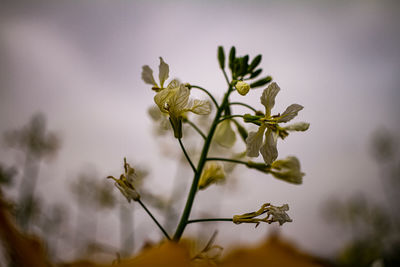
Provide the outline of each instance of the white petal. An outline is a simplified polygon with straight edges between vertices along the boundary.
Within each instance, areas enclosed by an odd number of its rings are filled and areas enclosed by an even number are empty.
[[[299,122],[297,123],[296,123],[289,125],[283,128],[286,130],[289,131],[304,131],[308,130],[308,129],[310,125],[311,124],[304,122]]]
[[[159,72],[159,76],[160,84],[161,88],[163,88],[164,82],[168,79],[169,75],[169,68],[168,64],[166,64],[162,58],[161,56],[160,58]]]
[[[275,98],[279,91],[280,91],[280,87],[274,82],[273,82],[264,90],[262,95],[260,99],[262,104],[265,106],[266,112],[266,117],[269,117],[271,113],[271,109],[274,107],[275,103]]]
[[[155,102],[158,106],[161,112],[168,113],[168,110],[166,109],[166,105],[169,101],[174,92],[174,90],[171,90],[165,89],[159,92],[154,96],[154,100]]]
[[[214,140],[220,145],[224,147],[231,148],[234,144],[236,140],[236,136],[231,126],[231,124],[229,120],[223,120],[218,126],[215,133]]]
[[[156,86],[158,85],[156,83],[153,76],[153,72],[151,68],[147,65],[146,65],[142,67],[142,79],[145,83],[150,84]]]
[[[194,100],[192,105],[190,109],[190,111],[199,115],[208,115],[211,111],[211,106],[209,101],[203,100]]]
[[[265,137],[264,144],[261,146],[260,151],[263,157],[266,164],[270,164],[274,161],[275,161],[278,155],[277,146],[277,138],[276,134],[273,133],[272,130],[268,129],[265,135]]]
[[[176,79],[174,79],[168,84],[167,89],[170,89],[179,88],[180,84],[180,82]]]
[[[261,125],[258,130],[257,132],[251,132],[249,133],[247,139],[246,137],[247,156],[252,157],[256,157],[259,155],[259,151],[262,144],[263,139],[263,135],[266,127],[265,125]]]
[[[278,122],[287,122],[291,120],[295,117],[296,117],[299,111],[303,109],[303,106],[302,106],[298,104],[293,104],[288,107],[287,108],[278,119]]]
[[[171,98],[170,101],[170,110],[169,108],[170,115],[174,114],[177,118],[187,107],[188,102],[190,93],[189,89],[182,84],[181,84],[179,88],[176,92]]]

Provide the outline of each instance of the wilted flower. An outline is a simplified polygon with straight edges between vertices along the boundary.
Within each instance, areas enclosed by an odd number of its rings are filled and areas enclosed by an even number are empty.
[[[284,159],[274,161],[271,165],[271,169],[269,172],[275,177],[282,180],[289,182],[289,183],[300,184],[302,183],[302,178],[305,174],[300,170],[300,163],[298,159],[294,156],[290,156]]]
[[[207,162],[204,168],[199,181],[199,185],[198,185],[200,190],[203,190],[212,184],[217,183],[223,182],[225,179],[225,172],[222,164],[214,162]]]
[[[269,224],[275,222],[279,222],[279,226],[286,222],[292,222],[292,220],[285,211],[289,211],[289,207],[286,203],[280,207],[273,206],[269,203],[266,203],[256,212],[247,213],[242,215],[233,215],[233,221],[235,224],[248,223],[255,223],[257,228],[260,222],[265,222]],[[268,215],[263,218],[255,218],[265,213]]]
[[[120,175],[120,176],[119,180],[112,176],[110,176],[106,177],[112,179],[115,181],[115,185],[121,192],[126,198],[129,202],[132,200],[137,201],[141,198],[139,194],[136,190],[133,184],[134,184],[134,180],[136,179],[135,169],[131,167],[130,166],[126,161],[126,158],[124,158],[124,169],[125,173]]]
[[[250,89],[250,85],[245,82],[241,81],[238,81],[235,86],[239,94],[243,95],[243,96],[247,94],[248,93]]]
[[[272,83],[264,90],[260,99],[262,104],[265,106],[265,113],[264,117],[260,116],[252,116],[257,118],[252,121],[259,125],[259,128],[257,132],[250,132],[246,140],[247,148],[247,155],[251,157],[257,157],[260,151],[264,159],[265,163],[270,164],[277,158],[278,154],[277,147],[276,149],[278,135],[277,131],[278,123],[283,122],[287,122],[294,118],[303,107],[303,106],[296,104],[291,105],[281,114],[271,116],[271,110],[275,103],[275,98],[280,89],[276,83]],[[263,137],[265,131],[265,139],[263,144]]]

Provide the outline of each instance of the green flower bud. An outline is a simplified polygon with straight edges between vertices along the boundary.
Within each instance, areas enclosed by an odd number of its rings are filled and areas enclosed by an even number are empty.
[[[257,55],[252,61],[249,67],[249,71],[251,72],[258,66],[262,59],[262,55]]]
[[[250,85],[245,82],[241,81],[238,81],[235,86],[239,94],[243,95],[243,96],[247,94],[248,93],[250,89]]]
[[[219,46],[218,49],[218,58],[219,64],[221,69],[224,69],[225,65],[225,55],[224,50],[222,46]]]
[[[256,81],[256,82],[250,84],[250,87],[253,88],[260,87],[265,85],[272,81],[272,77],[268,76],[266,77],[261,79]]]

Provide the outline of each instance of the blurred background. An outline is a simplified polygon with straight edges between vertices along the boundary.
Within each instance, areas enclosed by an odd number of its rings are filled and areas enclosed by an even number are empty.
[[[184,235],[206,240],[218,229],[216,243],[226,248],[259,243],[272,231],[277,231],[307,252],[327,258],[335,258],[354,241],[380,231],[368,226],[366,231],[354,232],[356,217],[381,218],[377,225],[393,220],[398,193],[398,157],[400,77],[400,4],[396,1],[353,1],[20,1],[2,1],[0,12],[0,131],[2,135],[0,159],[4,194],[11,200],[32,203],[21,210],[23,227],[46,238],[54,259],[67,260],[82,256],[83,250],[113,254],[117,251],[128,254],[139,249],[147,242],[157,242],[162,236],[141,208],[134,204],[128,204],[106,176],[122,174],[124,156],[142,176],[144,200],[171,232],[176,228],[175,216],[180,216],[192,177],[190,168],[181,158],[181,151],[171,132],[159,136],[148,111],[153,105],[154,92],[141,79],[141,67],[149,64],[158,75],[159,55],[170,65],[170,77],[208,88],[219,100],[227,87],[216,60],[217,45],[224,45],[226,53],[233,44],[239,55],[263,55],[261,66],[266,74],[270,74],[282,89],[276,100],[275,113],[282,112],[289,104],[296,103],[305,106],[295,121],[311,122],[310,130],[303,133],[295,133],[278,144],[279,158],[296,154],[306,175],[301,186],[286,183],[239,165],[222,186],[213,186],[197,195],[192,218],[217,216],[226,217],[256,210],[264,203],[270,202],[276,205],[289,204],[292,222],[279,227],[272,225],[236,225],[224,222],[188,226]],[[255,89],[244,98],[236,95],[232,97],[262,109],[259,99],[263,89]],[[192,137],[183,140],[193,155],[199,150],[199,142]],[[239,137],[234,151],[241,152],[246,148]],[[198,91],[192,95],[206,100],[205,95]],[[383,211],[378,216],[368,210]]]

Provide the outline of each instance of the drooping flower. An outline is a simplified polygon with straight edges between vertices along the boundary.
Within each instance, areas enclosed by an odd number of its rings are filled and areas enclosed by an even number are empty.
[[[124,174],[121,174],[119,179],[115,179],[117,178],[110,176],[106,177],[112,179],[115,181],[115,185],[121,192],[126,198],[129,203],[131,200],[136,201],[137,201],[141,198],[139,194],[136,190],[134,186],[134,182],[136,178],[135,169],[131,167],[130,166],[126,161],[126,158],[124,158]]]
[[[227,119],[218,124],[218,125],[215,132],[214,139],[218,144],[224,147],[229,148],[230,148],[235,144],[236,140],[236,135],[231,126],[231,120]]]
[[[235,224],[248,223],[255,223],[257,228],[260,222],[265,222],[270,224],[274,222],[278,222],[280,226],[286,222],[293,222],[286,212],[289,208],[288,204],[285,204],[280,207],[274,206],[269,203],[265,203],[257,212],[246,213],[242,215],[233,215],[233,221]],[[263,218],[256,218],[259,216],[266,213],[268,215]]]
[[[214,162],[207,162],[204,168],[200,178],[198,186],[200,190],[204,190],[205,189],[212,184],[222,183],[225,179],[225,172],[222,164]]]
[[[299,160],[295,157],[294,156],[290,156],[284,159],[274,161],[271,165],[271,168],[269,172],[275,177],[282,180],[289,182],[289,183],[300,184],[302,183],[302,179],[305,174],[301,172]]]
[[[279,135],[278,123],[286,123],[296,117],[299,111],[304,107],[298,104],[293,104],[286,108],[286,110],[281,114],[275,115],[271,115],[271,111],[275,104],[275,98],[280,89],[276,83],[272,83],[264,90],[260,99],[265,108],[265,116],[247,116],[252,118],[247,122],[252,122],[259,125],[258,131],[254,132],[250,132],[246,140],[247,150],[247,155],[251,157],[257,157],[261,153],[266,164],[271,164],[278,157],[277,145],[277,139]],[[299,128],[304,129],[304,124],[303,127],[294,127],[293,129]],[[265,138],[263,137],[265,132]],[[246,115],[245,120],[246,122]]]

